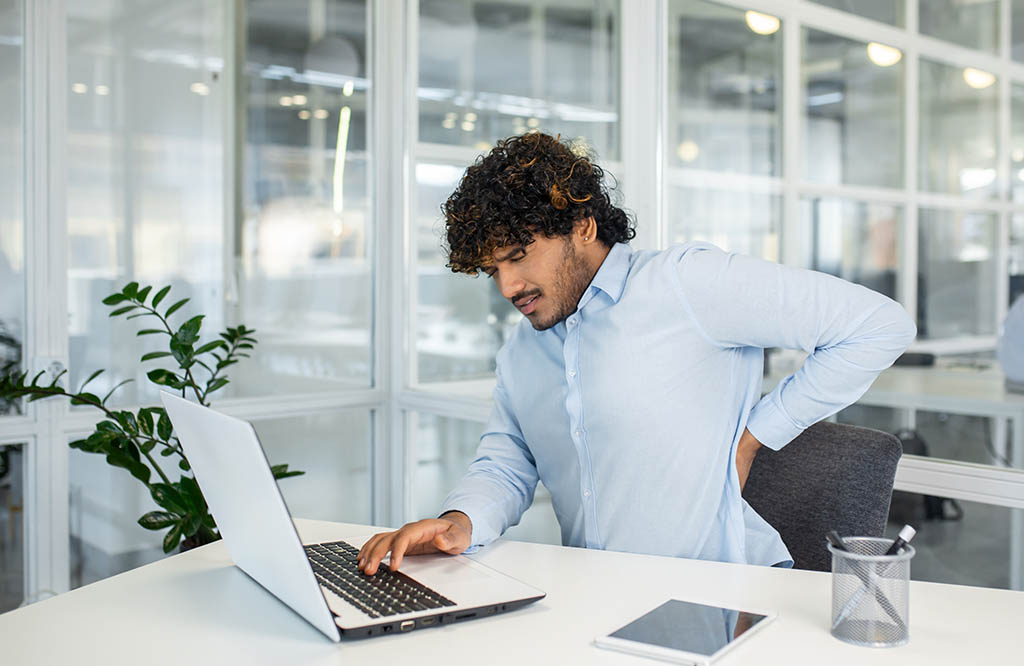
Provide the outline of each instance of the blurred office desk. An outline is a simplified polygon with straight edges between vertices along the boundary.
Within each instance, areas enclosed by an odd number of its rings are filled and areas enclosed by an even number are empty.
[[[650,660],[594,648],[591,639],[624,624],[671,597],[778,612],[778,620],[722,660],[723,666],[744,664],[915,665],[997,663],[1021,663],[1020,619],[1024,616],[1024,592],[911,582],[910,644],[894,649],[859,648],[842,643],[829,635],[830,574],[499,541],[473,557],[545,590],[549,596],[530,607],[504,615],[350,643],[334,644],[232,565],[221,542],[155,563],[0,616],[0,660],[4,664],[100,664],[107,666],[146,664],[247,664],[446,664],[654,664]],[[304,541],[329,540],[367,532],[361,526],[299,520]]]
[[[1016,508],[1024,508],[1024,433],[1024,394],[1008,391],[1005,386],[1005,376],[997,365],[982,367],[967,365],[937,365],[930,367],[894,366],[881,373],[857,404],[915,411],[926,411],[993,418],[993,459],[987,462],[996,467],[988,468],[972,465],[954,465],[942,460],[912,456],[901,459],[896,479],[896,489],[944,497],[983,502],[1007,505],[1006,496],[1017,496]],[[1024,510],[1010,512],[1010,588],[1024,590]],[[768,392],[796,368],[791,363],[777,368],[764,380],[763,391]]]

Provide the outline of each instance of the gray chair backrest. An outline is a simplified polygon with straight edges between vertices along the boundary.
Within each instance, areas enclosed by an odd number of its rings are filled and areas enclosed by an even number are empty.
[[[903,449],[899,439],[890,434],[870,429],[820,421],[777,452],[764,447],[757,453],[742,494],[754,510],[778,531],[793,557],[795,568],[827,571],[831,570],[831,559],[826,547],[825,533],[835,528],[841,536],[882,536],[888,514],[896,468]]]

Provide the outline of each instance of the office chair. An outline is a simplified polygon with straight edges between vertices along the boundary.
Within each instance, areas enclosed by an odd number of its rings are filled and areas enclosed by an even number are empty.
[[[794,568],[827,571],[831,570],[831,557],[826,548],[825,532],[835,528],[841,536],[882,536],[887,519],[897,464],[902,453],[900,441],[893,435],[870,429],[821,421],[810,427],[778,452],[764,447],[756,455],[742,495],[756,512],[778,531],[794,559]]]

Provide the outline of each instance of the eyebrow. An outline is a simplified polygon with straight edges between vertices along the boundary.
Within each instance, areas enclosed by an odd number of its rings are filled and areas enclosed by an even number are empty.
[[[517,246],[510,251],[506,256],[500,258],[496,256],[494,258],[496,262],[506,261],[514,256],[519,253],[525,253],[525,246]]]

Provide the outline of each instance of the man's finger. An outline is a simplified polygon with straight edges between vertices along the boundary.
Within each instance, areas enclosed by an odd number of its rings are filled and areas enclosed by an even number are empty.
[[[387,538],[391,533],[380,533],[382,534],[377,534],[368,539],[361,549],[358,558],[358,564],[361,569],[365,569],[372,557],[373,550],[380,541]]]
[[[386,535],[376,543],[369,553],[364,568],[364,572],[368,575],[372,575],[376,573],[378,566],[391,548],[392,541],[397,533],[393,532]]]

